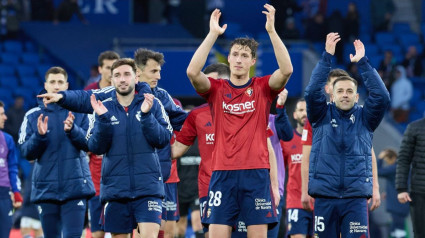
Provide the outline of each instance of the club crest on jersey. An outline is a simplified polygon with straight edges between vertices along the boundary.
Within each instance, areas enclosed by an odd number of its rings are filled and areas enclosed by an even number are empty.
[[[253,90],[250,86],[245,92],[246,95],[251,96],[252,96],[253,92]]]

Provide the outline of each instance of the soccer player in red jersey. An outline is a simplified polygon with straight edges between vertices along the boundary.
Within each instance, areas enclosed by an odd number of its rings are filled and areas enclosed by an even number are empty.
[[[88,85],[83,89],[87,91],[94,89],[101,89],[106,87],[111,86],[111,69],[112,65],[116,60],[120,58],[119,54],[113,51],[104,51],[99,55],[98,60],[98,70],[101,76],[101,78],[98,82],[94,82]]]
[[[232,228],[238,216],[242,217],[247,227],[248,237],[266,237],[268,223],[272,226],[277,223],[276,212],[270,188],[269,160],[266,131],[270,106],[273,100],[286,84],[293,71],[288,51],[276,32],[274,25],[275,9],[270,4],[265,4],[265,14],[267,19],[265,27],[270,37],[279,67],[272,75],[249,78],[250,68],[256,63],[256,49],[258,44],[255,40],[247,38],[239,38],[232,42],[228,59],[231,73],[230,80],[225,80],[208,78],[201,70],[205,63],[211,49],[219,35],[223,34],[228,25],[219,26],[218,22],[221,14],[218,9],[213,11],[210,21],[210,31],[203,42],[195,53],[187,69],[187,74],[196,91],[207,100],[211,108],[212,118],[215,125],[215,143],[212,158],[212,167],[213,171],[209,188],[209,198],[206,222],[209,226],[211,236],[225,238],[230,237]]]
[[[195,233],[196,238],[204,237],[204,233],[202,229],[200,218],[204,215],[203,211],[208,201],[208,187],[212,172],[211,165],[212,158],[211,158],[214,146],[214,127],[212,120],[210,109],[206,103],[193,109],[189,114],[179,134],[177,135],[176,140],[172,147],[172,157],[175,159],[182,157],[188,150],[190,146],[194,144],[196,138],[198,138],[198,147],[201,159],[198,175],[198,191],[200,210],[191,212],[192,227]],[[230,75],[230,71],[227,65],[221,63],[218,63],[207,66],[203,72],[209,77],[217,79],[228,79]],[[208,233],[205,229],[205,237],[208,237]]]
[[[286,196],[287,220],[288,223],[287,228],[287,236],[293,238],[302,238],[312,236],[313,232],[313,213],[304,209],[301,200],[301,162],[303,158],[302,153],[301,135],[303,131],[303,128],[307,119],[306,104],[305,100],[302,98],[297,101],[293,117],[297,124],[296,128],[293,131],[293,139],[287,142],[281,140],[281,144],[286,168],[288,169],[288,178],[286,190],[287,192]],[[276,120],[286,115],[283,105],[281,93],[277,101],[277,116]]]

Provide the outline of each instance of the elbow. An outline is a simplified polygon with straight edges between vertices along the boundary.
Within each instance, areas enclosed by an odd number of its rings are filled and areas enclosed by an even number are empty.
[[[196,77],[199,73],[199,71],[195,70],[191,67],[189,66],[187,69],[186,73],[189,79],[192,81],[192,79]]]
[[[291,64],[290,66],[281,71],[284,77],[285,78],[289,79],[293,73],[293,68]]]

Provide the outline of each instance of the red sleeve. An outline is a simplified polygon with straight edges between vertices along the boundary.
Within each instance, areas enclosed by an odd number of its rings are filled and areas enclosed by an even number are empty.
[[[260,80],[261,83],[263,88],[264,88],[268,99],[269,99],[270,102],[274,102],[273,101],[276,97],[284,88],[283,86],[283,88],[279,90],[275,90],[271,88],[270,87],[269,82],[271,75],[265,75],[267,76],[259,77],[255,80]]]
[[[98,82],[93,82],[95,83],[92,83],[88,85],[84,88],[85,91],[97,89],[99,89]]]
[[[307,119],[305,124],[302,135],[301,142],[302,145],[312,145],[312,128],[310,123]]]
[[[183,107],[181,102],[179,102],[181,101],[175,98],[172,98],[175,104],[181,107]]]
[[[183,125],[181,130],[177,135],[176,140],[185,145],[190,146],[193,144],[197,136],[196,123],[196,109],[189,113]]]
[[[216,91],[220,84],[223,79],[215,79],[208,77],[208,79],[210,82],[211,87],[210,88],[209,90],[203,93],[196,92],[200,95],[200,96],[204,98],[209,102],[212,97],[214,92]]]
[[[271,131],[270,127],[267,127],[266,133],[267,137],[272,137],[274,134],[272,130]]]

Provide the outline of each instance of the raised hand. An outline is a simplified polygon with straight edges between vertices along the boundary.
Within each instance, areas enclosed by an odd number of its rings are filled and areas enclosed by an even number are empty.
[[[100,100],[96,100],[96,97],[92,94],[90,98],[91,105],[93,109],[96,113],[99,116],[104,114],[104,113],[108,112],[108,110],[103,104]]]
[[[153,105],[154,96],[152,94],[144,93],[145,100],[143,102],[141,106],[141,110],[144,114],[145,113],[149,112]]]
[[[353,44],[354,44],[356,54],[353,56],[354,55],[350,54],[350,60],[355,63],[359,61],[359,60],[365,56],[365,48],[363,43],[359,40],[355,40]]]
[[[284,89],[283,91],[278,94],[277,104],[281,106],[283,106],[285,103],[287,99],[288,93],[287,89]]]
[[[221,11],[219,9],[215,9],[212,13],[211,15],[210,22],[210,32],[215,33],[219,35],[223,34],[227,28],[227,24],[224,24],[221,28],[219,25],[219,20],[221,15]]]
[[[43,102],[46,107],[48,105],[46,104],[54,103],[58,102],[61,98],[62,100],[63,95],[58,93],[44,93],[46,94],[37,95],[37,97],[42,98],[43,98]]]
[[[262,11],[262,13],[266,15],[266,19],[267,18],[265,27],[268,33],[269,32],[274,32],[275,30],[275,11],[276,11],[274,7],[273,6],[269,4],[265,4],[264,7],[268,11]]]
[[[68,116],[64,122],[64,129],[67,133],[68,132],[72,129],[73,123],[75,119],[75,116],[70,112],[69,111]]]
[[[335,53],[336,44],[341,40],[340,34],[332,32],[328,34],[326,38],[325,48],[326,52],[332,55],[336,54]]]
[[[39,114],[41,115],[38,118],[37,123],[38,133],[41,135],[45,135],[47,132],[48,126],[47,128],[48,116],[45,116],[43,121],[43,114]]]

